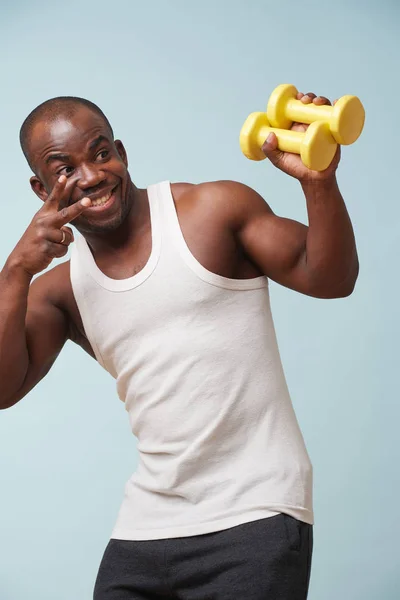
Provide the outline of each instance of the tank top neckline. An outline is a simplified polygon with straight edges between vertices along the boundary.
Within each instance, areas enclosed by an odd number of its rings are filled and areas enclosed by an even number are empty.
[[[146,281],[154,271],[160,258],[163,234],[162,229],[166,228],[167,237],[172,234],[173,243],[177,249],[180,256],[192,272],[196,274],[199,279],[209,284],[225,289],[236,291],[248,291],[268,287],[268,279],[265,275],[246,279],[231,279],[212,272],[205,268],[192,254],[187,244],[181,229],[172,193],[170,181],[166,180],[157,184],[150,185],[147,189],[147,194],[150,210],[151,238],[152,246],[150,255],[147,262],[141,271],[126,279],[114,279],[103,273],[97,265],[88,244],[82,235],[76,236],[77,249],[90,276],[103,288],[115,292],[127,291],[137,287]]]
[[[93,279],[102,287],[110,291],[119,292],[132,289],[142,284],[153,272],[158,262],[161,248],[161,233],[158,195],[155,186],[149,186],[147,189],[147,195],[150,211],[151,241],[151,251],[148,259],[144,267],[137,273],[130,277],[123,279],[115,279],[108,276],[98,267],[86,240],[82,235],[76,237],[79,248],[79,252],[87,270]]]

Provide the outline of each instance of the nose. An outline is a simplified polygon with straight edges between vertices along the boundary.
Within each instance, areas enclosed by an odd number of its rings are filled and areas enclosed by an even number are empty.
[[[102,182],[106,180],[106,174],[100,169],[95,168],[97,167],[87,165],[83,165],[80,169],[77,183],[78,187],[85,191],[89,188],[95,187],[102,183]]]

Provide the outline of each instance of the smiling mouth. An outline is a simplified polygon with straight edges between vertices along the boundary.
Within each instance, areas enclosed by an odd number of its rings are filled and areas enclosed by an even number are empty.
[[[106,204],[108,202],[118,186],[117,186],[113,188],[113,189],[103,196],[97,199],[93,200],[91,200],[91,205],[89,205],[93,207],[96,206],[102,206]]]
[[[105,194],[101,197],[96,199],[91,199],[91,205],[86,208],[82,213],[89,213],[94,212],[105,211],[114,204],[115,198],[115,192],[117,191],[118,185],[110,191]]]

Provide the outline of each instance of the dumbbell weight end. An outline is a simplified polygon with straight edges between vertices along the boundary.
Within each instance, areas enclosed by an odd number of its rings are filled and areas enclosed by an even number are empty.
[[[316,121],[309,125],[305,133],[300,149],[300,154],[303,164],[312,170],[318,171],[322,171],[328,168],[332,161],[336,153],[338,144],[337,144],[330,131],[329,125],[325,122]]]

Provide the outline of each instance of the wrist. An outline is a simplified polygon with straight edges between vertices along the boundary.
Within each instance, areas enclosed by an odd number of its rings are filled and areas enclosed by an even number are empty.
[[[18,258],[10,255],[5,264],[2,271],[2,274],[5,279],[9,281],[14,281],[19,283],[25,286],[29,286],[33,278],[32,274],[25,270]]]
[[[327,193],[338,190],[338,184],[336,174],[333,174],[328,177],[319,179],[305,178],[299,181],[301,186],[305,194],[309,192],[322,192]]]

